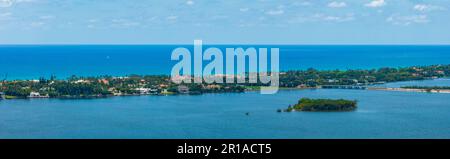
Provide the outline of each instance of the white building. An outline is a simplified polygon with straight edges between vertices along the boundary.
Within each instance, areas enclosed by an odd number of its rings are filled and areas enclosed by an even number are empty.
[[[29,96],[27,97],[32,98],[48,98],[49,96],[48,95],[44,96],[43,96],[38,92],[31,92]]]

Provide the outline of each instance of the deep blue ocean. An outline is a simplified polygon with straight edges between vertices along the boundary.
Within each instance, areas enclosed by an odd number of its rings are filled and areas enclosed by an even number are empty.
[[[48,77],[55,74],[58,78],[66,78],[72,75],[83,76],[111,75],[118,76],[122,76],[132,74],[139,74],[143,75],[152,74],[170,74],[171,68],[178,62],[170,60],[172,50],[178,47],[186,47],[193,53],[193,46],[189,45],[88,45],[81,46],[72,45],[0,45],[0,78],[8,73],[8,79],[36,79],[40,77]],[[204,46],[203,49],[211,47],[219,47],[225,54],[225,48],[235,48],[239,47],[246,48],[252,47],[259,48],[280,48],[280,70],[294,70],[311,68],[322,69],[361,69],[385,67],[401,67],[419,65],[444,64],[450,64],[450,46],[305,46],[283,45],[215,45],[213,46]]]
[[[187,139],[198,138],[202,139],[217,138],[274,138],[278,139],[293,138],[319,139],[326,138],[426,138],[450,139],[450,94],[356,90],[285,90],[273,95],[262,95],[257,92],[170,96],[148,96],[116,97],[101,99],[64,100],[58,99],[6,100],[0,101],[0,138],[114,138],[176,138]],[[0,77],[7,73],[10,79],[30,79],[53,74],[61,78],[73,75],[91,76],[100,75],[153,74],[168,74],[174,62],[170,60],[171,50],[180,46],[162,45],[160,46],[0,46]],[[419,65],[450,64],[450,46],[255,46],[269,48],[280,47],[280,66],[282,70],[306,69],[311,67],[321,69],[360,69],[386,67],[401,67]],[[297,102],[301,97],[318,98],[347,99],[358,100],[358,109],[354,112],[322,113],[305,112],[285,113],[277,113],[276,109],[282,109]],[[438,79],[434,80],[400,82],[385,84],[390,87],[398,87],[406,85],[450,86],[450,79]],[[223,48],[230,46],[219,46]]]

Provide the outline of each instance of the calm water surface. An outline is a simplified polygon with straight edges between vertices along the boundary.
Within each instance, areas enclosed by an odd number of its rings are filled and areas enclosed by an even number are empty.
[[[83,76],[111,75],[120,76],[132,74],[170,74],[171,68],[179,61],[171,61],[170,59],[172,50],[181,46],[192,50],[192,46],[188,45],[73,45],[16,45],[0,45],[0,80],[5,74],[9,75],[8,79],[37,79],[43,76],[48,77],[55,75],[60,78],[65,78],[72,75]],[[319,46],[271,45],[215,45],[212,47],[219,47],[223,52],[227,48],[235,48],[240,47],[247,48],[251,47],[260,48],[280,48],[280,70],[294,70],[311,68],[331,70],[338,69],[365,69],[385,67],[405,67],[419,65],[450,64],[450,45],[446,46]],[[210,46],[204,46],[205,49]]]
[[[282,91],[274,95],[261,95],[255,91],[241,94],[209,94],[194,96],[151,96],[119,97],[90,100],[61,100],[57,99],[11,100],[0,101],[0,138],[446,138],[450,139],[450,94],[439,94],[353,90],[297,90],[293,91]],[[169,45],[159,45],[155,46],[0,46],[0,79],[7,73],[9,79],[30,79],[53,75],[63,78],[72,75],[91,76],[104,75],[151,74],[167,74],[176,61],[170,61],[170,51],[179,46]],[[280,66],[282,70],[314,68],[321,69],[361,69],[385,67],[400,67],[417,65],[450,64],[450,46],[257,46],[270,48],[280,47]],[[277,113],[276,110],[285,108],[290,104],[295,104],[300,97],[321,98],[341,98],[359,100],[359,109],[354,112],[326,113]],[[418,81],[385,84],[390,87],[398,87],[406,85],[450,86],[449,78],[430,81]],[[220,48],[231,47],[250,47],[248,46],[220,46]],[[249,111],[249,116],[245,115]]]
[[[9,100],[0,102],[0,138],[450,138],[450,94],[438,94],[355,90],[294,90],[292,91],[282,91],[274,95],[262,95],[256,92],[251,92],[239,94],[209,94],[194,96],[152,96],[118,97],[104,99],[84,100],[60,100],[56,99],[26,100]],[[277,113],[276,110],[295,103],[300,97],[321,98],[337,98],[354,99],[359,101],[359,108],[354,112],[324,113],[299,112],[291,113]],[[247,111],[250,115],[246,116]]]

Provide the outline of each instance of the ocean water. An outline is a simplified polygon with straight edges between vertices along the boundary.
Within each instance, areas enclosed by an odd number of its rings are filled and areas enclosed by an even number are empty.
[[[177,61],[170,60],[172,50],[178,47],[185,47],[192,51],[192,46],[188,45],[120,45],[116,46],[106,45],[86,45],[82,46],[74,45],[45,45],[41,46],[37,45],[0,45],[0,78],[7,74],[9,79],[36,79],[43,76],[48,77],[55,74],[58,78],[66,78],[72,75],[85,76],[110,75],[121,76],[132,74],[169,74],[173,66]],[[450,64],[450,46],[310,46],[276,45],[219,45],[211,47],[217,47],[225,52],[225,48],[229,47],[234,48],[240,47],[245,48],[253,47],[258,48],[280,48],[280,70],[294,70],[311,68],[322,69],[363,69],[385,67],[401,67],[417,65]],[[203,46],[204,50],[211,46]]]
[[[274,138],[278,139],[293,138],[384,138],[439,138],[450,139],[450,94],[356,90],[285,90],[273,95],[262,95],[257,92],[197,95],[193,96],[142,96],[71,100],[54,99],[4,100],[0,101],[0,138],[182,138],[245,138]],[[172,49],[179,46],[162,45],[158,46],[0,46],[0,75],[8,73],[8,79],[27,79],[54,74],[60,77],[66,77],[73,74],[87,76],[99,75],[156,74],[167,74],[175,62],[169,60]],[[284,70],[313,68],[324,69],[355,69],[440,64],[450,64],[450,46],[260,46],[261,47],[280,47],[280,67]],[[277,113],[276,110],[285,108],[302,97],[319,98],[341,98],[358,100],[359,108],[353,112],[323,113],[302,112],[288,113]],[[450,86],[450,79],[439,79],[435,80],[402,82],[385,84],[391,87],[399,87],[405,85]]]
[[[274,95],[262,95],[256,92],[220,94],[207,94],[195,96],[150,96],[116,97],[104,99],[63,100],[57,99],[9,100],[0,102],[0,138],[71,138],[102,138],[113,139],[124,138],[137,138],[204,139],[218,138],[223,139],[235,138],[244,139],[260,138],[283,139],[325,139],[360,138],[379,139],[394,138],[409,139],[413,138],[450,139],[450,111],[449,94],[440,94],[353,90],[295,90],[293,91],[282,91]],[[276,113],[276,110],[285,108],[290,104],[295,104],[300,97],[321,98],[341,98],[359,100],[359,108],[353,112],[322,113],[308,112]]]

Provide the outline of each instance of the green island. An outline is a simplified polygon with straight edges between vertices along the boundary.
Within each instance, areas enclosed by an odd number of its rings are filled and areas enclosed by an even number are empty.
[[[42,77],[36,80],[6,80],[0,81],[0,99],[46,98],[97,98],[115,96],[142,95],[164,95],[191,94],[241,92],[257,89],[262,86],[268,86],[268,84],[259,83],[215,83],[211,84],[203,83],[198,84],[194,83],[187,83],[177,84],[173,83],[168,75],[130,75],[122,77],[107,76],[85,77],[72,76],[66,79],[59,79],[54,76],[47,78]],[[317,70],[312,68],[303,70],[280,72],[279,81],[280,89],[317,88],[326,88],[325,86],[347,85],[354,86],[364,86],[391,82],[432,79],[437,78],[449,77],[450,73],[450,65],[432,65],[430,66],[418,66],[399,68],[385,68],[362,70]]]
[[[298,101],[298,103],[293,106],[289,106],[285,111],[286,112],[300,111],[313,112],[331,112],[348,111],[352,111],[356,109],[357,107],[357,101],[355,101],[340,99],[335,100],[331,99],[317,99],[303,98]],[[282,110],[278,110],[278,112],[282,112]]]

